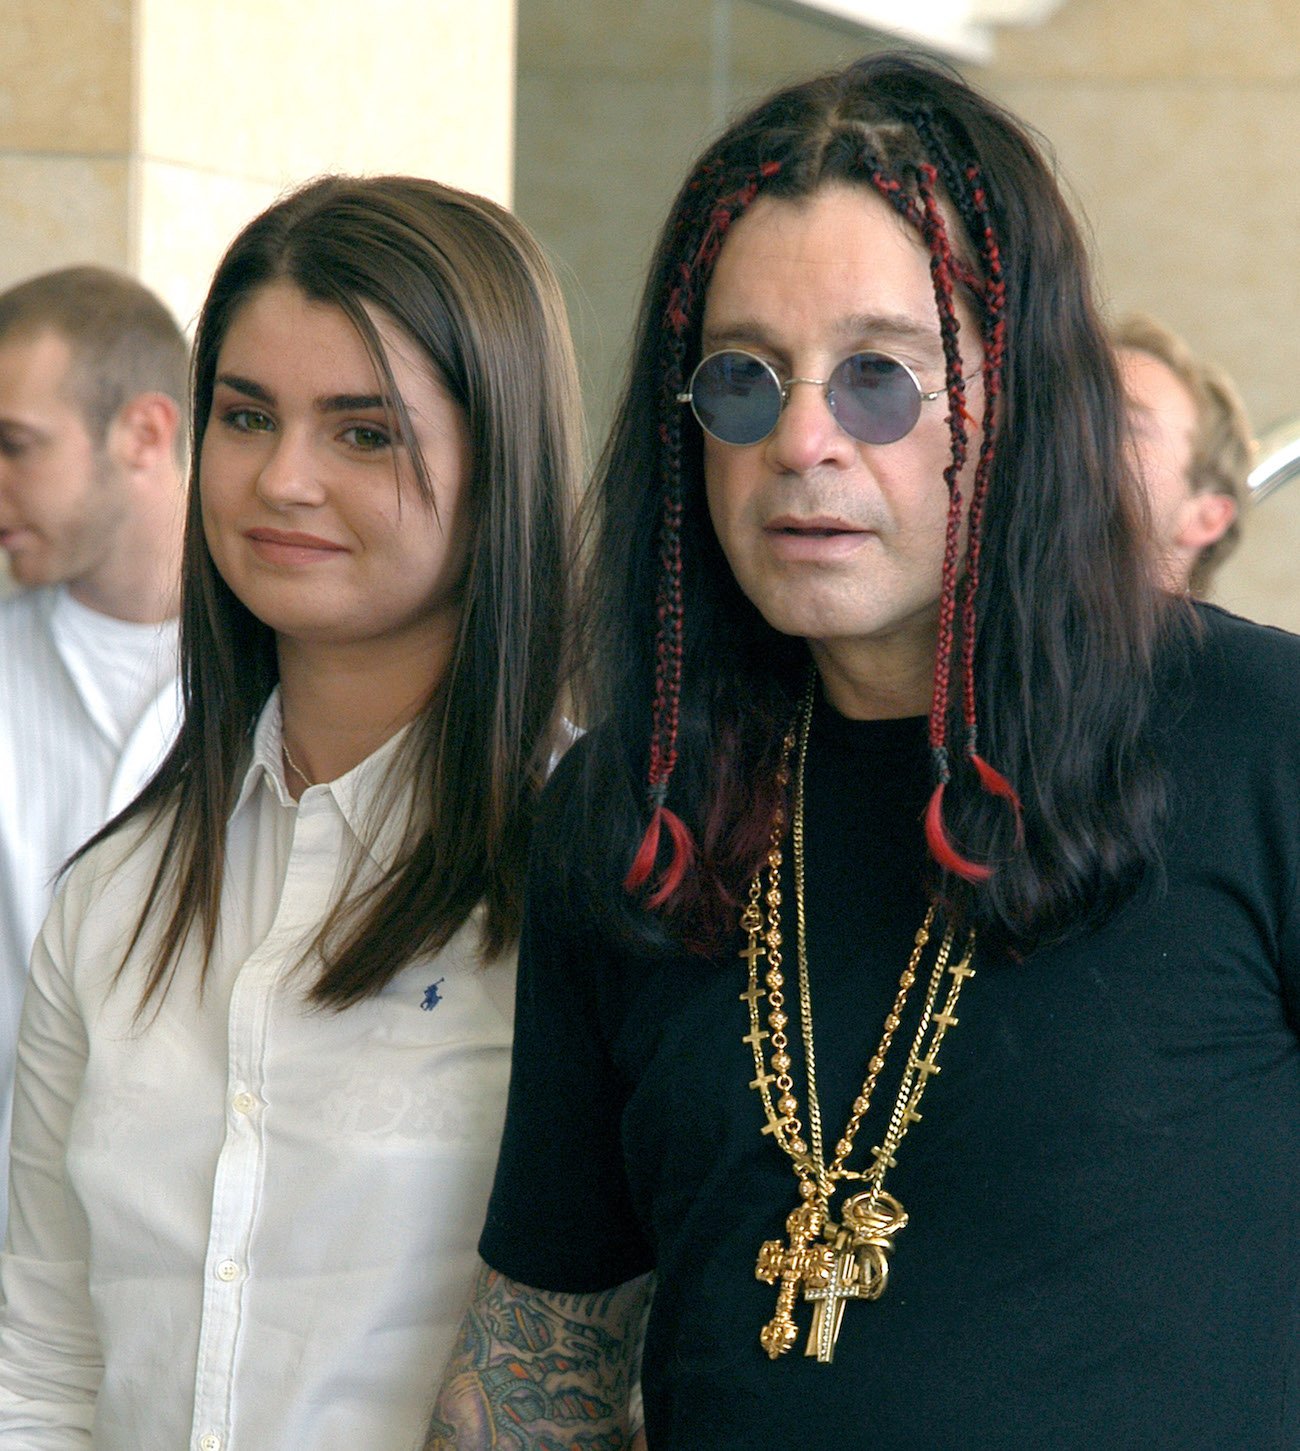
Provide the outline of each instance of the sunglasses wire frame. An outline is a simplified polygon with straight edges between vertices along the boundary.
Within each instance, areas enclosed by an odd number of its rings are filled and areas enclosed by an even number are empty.
[[[745,447],[763,441],[775,430],[793,387],[797,383],[809,384],[823,389],[833,416],[844,431],[861,442],[881,445],[898,441],[909,433],[919,417],[921,405],[944,395],[944,389],[924,390],[911,366],[890,354],[872,349],[860,350],[841,360],[826,379],[796,376],[783,381],[766,360],[744,349],[730,348],[717,350],[704,356],[693,371],[687,389],[675,395],[678,404],[689,404],[700,426],[713,437],[731,446]],[[707,365],[724,358],[733,358],[757,365],[776,390],[777,405],[766,431],[752,438],[734,439],[719,433],[702,417],[696,398],[697,383]],[[847,365],[860,359],[888,363],[909,380],[916,400],[915,412],[903,430],[883,439],[866,437],[847,427],[834,405],[836,375]],[[869,399],[877,396],[873,391],[840,385],[841,390],[849,395],[858,394]],[[872,408],[866,407],[863,411],[870,414]]]

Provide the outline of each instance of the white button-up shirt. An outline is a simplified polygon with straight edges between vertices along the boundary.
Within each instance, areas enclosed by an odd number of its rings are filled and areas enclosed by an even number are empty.
[[[92,1445],[100,1451],[409,1451],[419,1443],[441,1368],[466,1301],[504,1113],[513,1012],[513,961],[481,964],[475,918],[437,956],[408,965],[377,996],[340,1012],[311,1006],[306,995],[320,968],[315,955],[301,959],[352,866],[360,859],[362,886],[390,866],[402,823],[378,789],[396,739],[339,781],[307,790],[295,805],[282,782],[278,699],[272,698],[256,731],[254,757],[231,821],[218,944],[201,997],[195,951],[187,948],[162,1006],[135,1018],[148,949],[136,950],[116,987],[113,974],[158,859],[158,831],[130,854],[137,830],[109,839],[72,869],[38,941],[23,1023],[15,1104],[13,1216],[0,1270],[0,1445],[39,1451]]]
[[[31,948],[51,901],[53,879],[65,859],[111,816],[127,805],[160,763],[173,739],[179,722],[179,696],[174,677],[175,626],[135,627],[157,638],[162,675],[169,681],[129,730],[124,731],[93,662],[80,650],[71,601],[63,588],[33,590],[0,603],[0,1230],[3,1234],[8,1122],[15,1046]]]

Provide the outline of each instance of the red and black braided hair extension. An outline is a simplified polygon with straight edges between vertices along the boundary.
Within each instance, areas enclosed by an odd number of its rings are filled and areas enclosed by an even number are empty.
[[[1133,527],[1122,447],[1122,396],[1104,326],[1094,304],[1085,246],[1038,144],[1016,120],[943,67],[906,56],[880,55],[776,93],[737,121],[698,161],[675,200],[646,285],[628,387],[591,496],[598,511],[583,613],[586,705],[599,727],[586,754],[573,855],[561,875],[606,929],[654,951],[677,944],[718,951],[735,922],[738,901],[765,849],[777,803],[774,761],[806,668],[806,646],[771,629],[740,590],[708,522],[700,429],[678,399],[700,352],[707,287],[729,232],[759,198],[798,201],[826,186],[857,185],[893,207],[927,252],[945,365],[950,455],[944,476],[949,496],[929,737],[935,786],[923,824],[944,906],[1020,952],[1098,918],[1130,891],[1158,847],[1163,786],[1151,746],[1152,660],[1166,623]]]
[[[659,884],[650,892],[646,904],[656,909],[674,895],[690,863],[694,848],[689,829],[666,805],[667,789],[676,763],[683,648],[683,619],[681,535],[683,501],[682,452],[682,410],[676,401],[685,384],[686,334],[730,225],[755,199],[763,182],[779,169],[775,162],[765,162],[731,194],[721,196],[711,205],[702,235],[693,245],[692,255],[681,263],[680,274],[665,307],[662,414],[659,431],[662,453],[663,514],[659,534],[659,579],[656,602],[654,695],[647,776],[650,821],[624,883],[630,892],[642,886],[653,872],[659,852],[662,825],[671,835],[671,852]]]

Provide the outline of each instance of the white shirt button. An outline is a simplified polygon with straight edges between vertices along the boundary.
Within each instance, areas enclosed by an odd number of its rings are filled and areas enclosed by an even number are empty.
[[[219,1279],[225,1282],[231,1282],[239,1278],[241,1271],[240,1265],[230,1259],[219,1262],[216,1268],[216,1274]]]
[[[248,1115],[252,1113],[257,1106],[257,1099],[251,1092],[242,1091],[233,1096],[232,1105],[239,1114]]]
[[[221,1439],[217,1434],[209,1433],[201,1437],[198,1444],[201,1451],[220,1451],[221,1445]]]

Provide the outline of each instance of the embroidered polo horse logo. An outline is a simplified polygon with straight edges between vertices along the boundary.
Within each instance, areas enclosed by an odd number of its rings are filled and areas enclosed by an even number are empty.
[[[430,1011],[437,1007],[442,1000],[441,985],[446,981],[444,976],[426,988],[421,1005],[423,1010]]]

